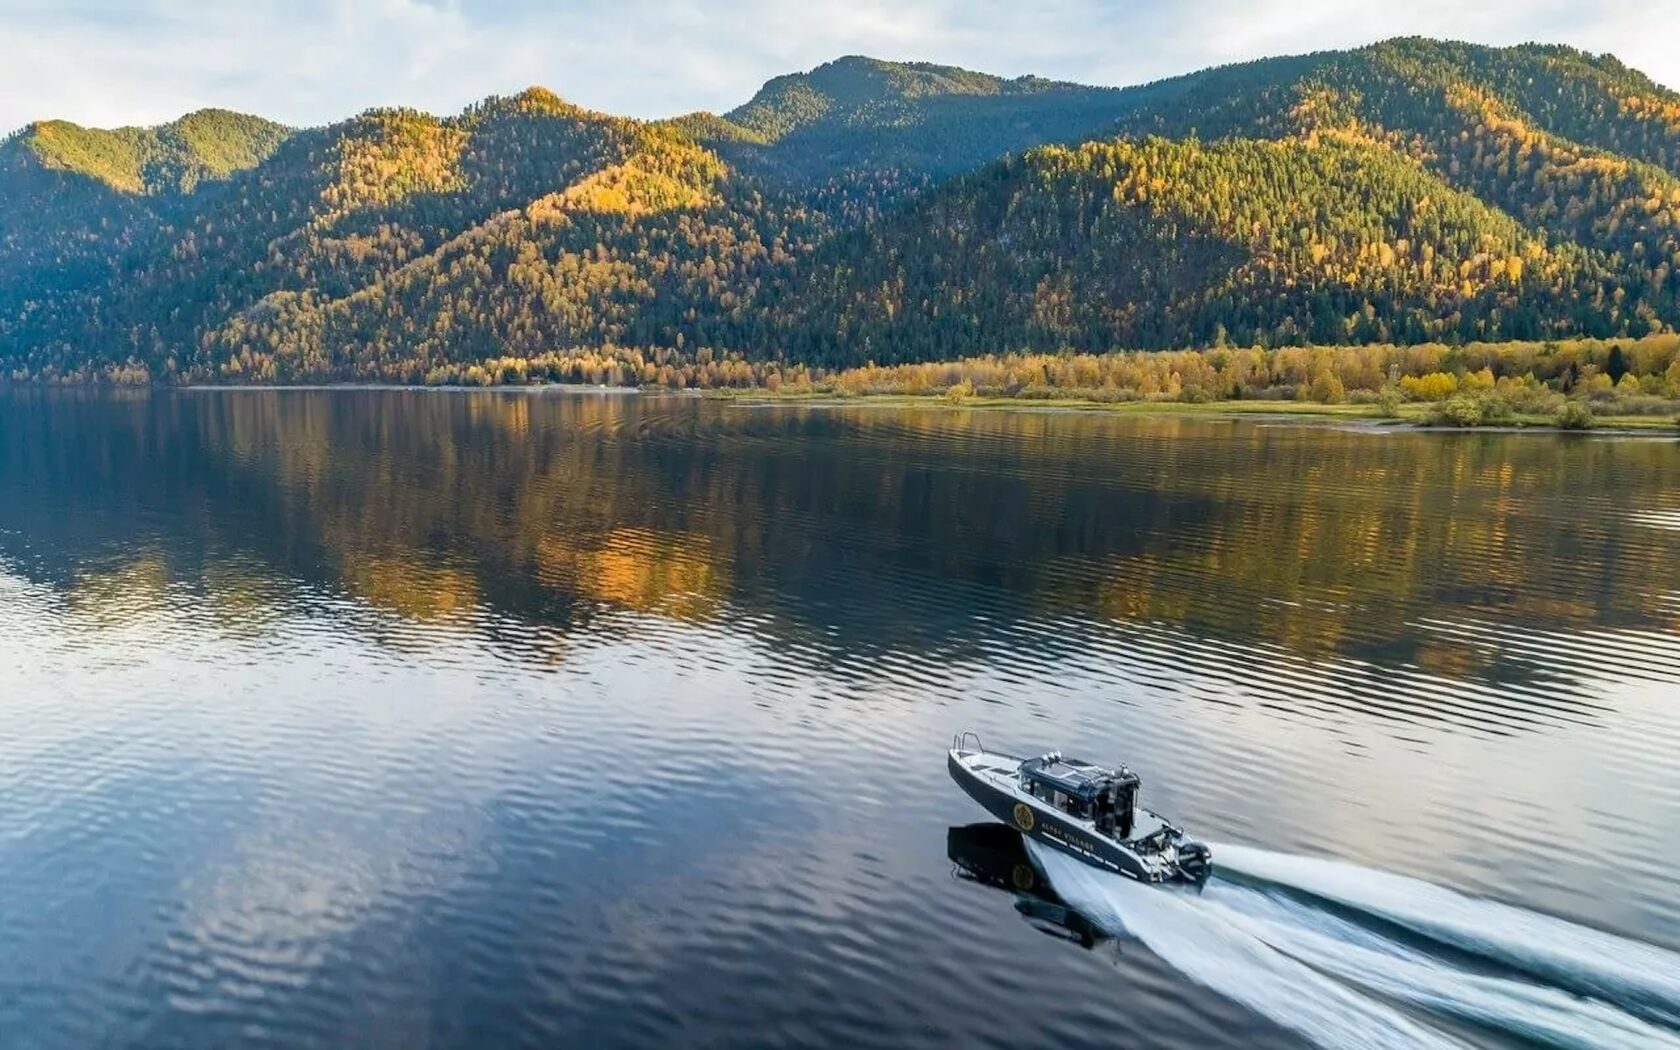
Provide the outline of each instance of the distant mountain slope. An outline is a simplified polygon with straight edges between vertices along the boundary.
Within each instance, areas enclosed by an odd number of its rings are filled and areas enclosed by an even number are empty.
[[[1506,215],[1375,142],[1342,135],[1313,140],[1119,141],[1042,149],[942,187],[893,222],[825,245],[798,285],[793,357],[824,361],[941,359],[960,356],[980,346],[1095,349],[1240,343],[1408,341],[1545,336],[1579,323],[1561,309],[1604,271],[1604,260],[1571,245],[1557,250]]]
[[[1299,126],[1297,106],[1310,97],[1336,101],[1338,116],[1386,114],[1400,126],[1413,123],[1412,105],[1429,106],[1427,95],[1455,85],[1494,97],[1544,132],[1642,160],[1680,175],[1680,95],[1606,55],[1596,56],[1567,47],[1535,44],[1501,48],[1423,38],[1398,38],[1355,49],[1276,58],[1214,68],[1148,86],[1157,91],[1172,89],[1170,106],[1139,106],[1116,130],[1137,133],[1155,132],[1179,137],[1192,132],[1206,138],[1235,134],[1291,133]]]
[[[1610,59],[1556,47],[1491,48],[1407,38],[1362,49],[1245,63],[1148,86],[1158,101],[1133,107],[1115,126],[1122,135],[1166,135],[1181,145],[1152,140],[1040,151],[949,186],[867,231],[826,245],[796,284],[801,322],[789,333],[793,355],[826,361],[939,359],[985,349],[1190,345],[1223,336],[1246,343],[1404,341],[1644,333],[1677,323],[1675,270],[1680,268],[1679,96]]]
[[[1608,57],[1595,58],[1566,48],[1533,46],[1499,49],[1407,38],[1352,51],[1308,56],[1284,76],[1269,62],[1199,74],[1172,106],[1140,109],[1118,125],[1126,135],[1292,137],[1324,129],[1344,129],[1381,138],[1454,184],[1515,215],[1536,231],[1614,252],[1636,252],[1650,260],[1671,257],[1680,247],[1680,99]]]
[[[775,176],[796,180],[826,179],[838,171],[863,167],[938,177],[964,171],[1008,153],[1045,143],[1075,140],[1102,132],[1146,100],[1148,91],[1100,88],[1029,77],[1005,79],[953,67],[848,56],[803,73],[773,78],[747,103],[722,117],[689,118],[688,128],[735,163]]]
[[[1049,96],[1061,98],[1115,97],[1120,91],[1027,77],[1011,80],[953,67],[922,63],[889,62],[862,56],[849,56],[821,65],[808,73],[784,75],[768,82],[751,101],[725,115],[731,121],[770,143],[819,126],[902,127],[923,123],[928,105],[961,97],[1016,100]]]
[[[686,356],[723,353],[834,364],[938,358],[1009,349],[1153,347],[1218,342],[1278,344],[1642,335],[1680,324],[1680,96],[1610,58],[1552,46],[1501,48],[1404,38],[1353,50],[1265,59],[1118,90],[854,57],[774,80],[737,110],[647,123],[581,110],[542,88],[486,100],[453,118],[389,109],[303,132],[212,110],[142,133],[38,124],[0,145],[0,369],[15,375],[147,374],[159,378],[271,380],[325,377],[421,380],[454,365],[612,343]]]

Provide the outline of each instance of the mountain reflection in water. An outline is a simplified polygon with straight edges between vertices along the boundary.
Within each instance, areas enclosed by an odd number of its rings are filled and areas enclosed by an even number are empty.
[[[1209,839],[1346,859],[1669,948],[1679,947],[1680,559],[1680,451],[1673,441],[1501,434],[1376,433],[1194,417],[817,406],[749,408],[688,398],[411,390],[98,392],[0,390],[0,668],[0,1033],[27,1032],[23,1045],[649,1045],[1088,1045],[1119,1029],[1134,1046],[1298,1046],[1302,1033],[1128,946],[1120,983],[1108,949],[1071,953],[997,907],[997,894],[951,879],[940,831],[976,814],[943,774],[944,743],[965,727],[1023,751],[1051,747],[1130,764],[1151,801]]]

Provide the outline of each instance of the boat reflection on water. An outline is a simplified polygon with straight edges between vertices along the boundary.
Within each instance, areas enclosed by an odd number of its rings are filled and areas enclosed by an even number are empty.
[[[1088,949],[1109,940],[1108,936],[1058,896],[1046,878],[1033,866],[1020,833],[1009,825],[993,822],[948,827],[947,850],[956,877],[1013,894],[1015,908],[1030,925],[1048,935],[1077,943]]]

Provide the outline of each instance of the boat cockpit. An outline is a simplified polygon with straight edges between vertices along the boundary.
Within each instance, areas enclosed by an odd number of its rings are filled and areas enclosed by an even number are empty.
[[[1090,821],[1099,833],[1124,841],[1132,836],[1139,779],[1125,768],[1114,771],[1062,756],[1060,752],[1052,752],[1020,763],[1021,789],[1076,819]]]

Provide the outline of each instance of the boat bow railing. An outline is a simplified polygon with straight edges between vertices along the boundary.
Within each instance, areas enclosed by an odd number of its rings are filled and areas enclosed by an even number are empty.
[[[984,748],[977,733],[972,731],[964,731],[953,738],[952,749],[958,751],[971,751],[982,752]],[[971,749],[967,745],[971,739],[974,745]]]

